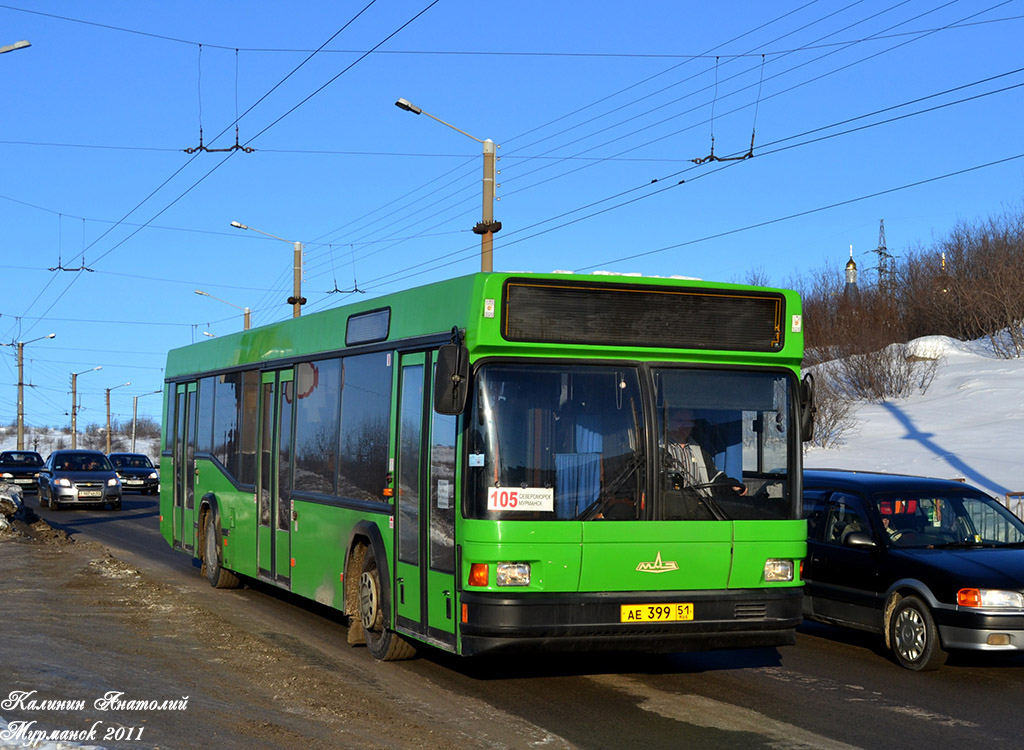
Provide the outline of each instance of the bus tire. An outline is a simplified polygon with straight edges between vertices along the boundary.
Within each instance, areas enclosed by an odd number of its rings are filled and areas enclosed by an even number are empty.
[[[204,550],[202,572],[213,588],[237,588],[241,583],[236,575],[222,566],[221,536],[219,526],[215,521],[213,511],[207,511],[205,519]]]
[[[388,617],[385,607],[377,562],[372,547],[366,551],[359,584],[359,613],[367,648],[374,657],[382,661],[392,661],[408,659],[415,655],[415,648],[399,635],[387,627]]]

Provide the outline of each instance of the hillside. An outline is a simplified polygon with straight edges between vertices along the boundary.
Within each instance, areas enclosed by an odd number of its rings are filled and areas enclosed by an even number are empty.
[[[832,449],[810,448],[805,457],[805,466],[887,471],[962,479],[995,496],[1024,491],[1024,461],[1020,443],[1024,432],[1024,359],[996,359],[988,341],[961,342],[946,337],[932,336],[911,341],[912,351],[919,356],[939,359],[936,375],[925,393],[883,403],[860,405],[857,410],[857,427],[845,435],[842,446]]]

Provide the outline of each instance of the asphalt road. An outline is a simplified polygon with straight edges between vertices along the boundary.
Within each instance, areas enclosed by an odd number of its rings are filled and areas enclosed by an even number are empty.
[[[274,633],[297,659],[357,665],[359,674],[388,677],[388,691],[409,690],[408,701],[425,701],[433,689],[446,701],[437,711],[452,712],[455,705],[474,706],[462,720],[500,723],[500,716],[517,719],[476,734],[482,746],[674,749],[690,745],[705,748],[930,748],[950,746],[1024,747],[1020,726],[1020,704],[1024,691],[1024,657],[955,653],[939,672],[915,673],[899,668],[884,650],[881,638],[810,623],[801,626],[796,647],[672,655],[548,655],[495,659],[462,659],[426,648],[414,661],[377,665],[365,650],[345,645],[345,621],[336,614],[259,584],[229,592],[210,589],[187,556],[171,550],[158,533],[157,498],[127,494],[121,512],[82,510],[50,512],[29,496],[29,504],[53,525],[73,535],[98,541],[139,570],[184,590],[199,606],[210,607],[256,634]],[[501,731],[519,732],[515,742]]]

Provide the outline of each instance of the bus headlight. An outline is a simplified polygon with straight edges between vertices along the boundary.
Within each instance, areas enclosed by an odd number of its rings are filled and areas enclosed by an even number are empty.
[[[765,582],[790,582],[794,580],[794,564],[792,560],[786,559],[768,559],[765,564],[763,573]]]
[[[526,586],[530,585],[531,575],[530,563],[518,563],[507,562],[496,564],[496,584],[499,586]]]

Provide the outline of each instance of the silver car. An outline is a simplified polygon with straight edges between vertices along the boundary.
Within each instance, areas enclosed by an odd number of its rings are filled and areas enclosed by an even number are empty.
[[[56,511],[66,506],[88,504],[101,506],[110,505],[112,510],[120,510],[122,500],[122,490],[120,481],[109,459],[101,451],[87,450],[58,450],[51,453],[38,475],[38,494],[40,505],[46,505]]]

